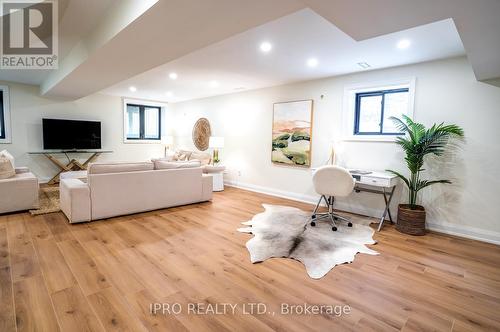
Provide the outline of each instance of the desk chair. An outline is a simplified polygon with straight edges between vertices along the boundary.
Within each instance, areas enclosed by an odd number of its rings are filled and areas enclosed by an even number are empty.
[[[348,227],[352,227],[352,223],[346,218],[339,215],[333,211],[333,205],[336,197],[345,197],[351,194],[355,185],[355,181],[349,172],[344,168],[336,166],[322,166],[313,174],[313,182],[315,190],[321,196],[315,208],[311,217],[311,226],[315,226],[317,221],[321,219],[329,219],[331,223],[333,231],[337,231],[335,220],[342,220],[348,222]],[[328,207],[328,212],[316,213],[323,199]]]

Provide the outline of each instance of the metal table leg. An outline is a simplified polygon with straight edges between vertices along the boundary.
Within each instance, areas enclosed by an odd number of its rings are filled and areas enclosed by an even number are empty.
[[[385,188],[383,188],[383,194],[386,205],[385,209],[380,221],[379,226],[377,231],[379,231],[382,229],[383,225],[383,223],[387,214],[389,214],[389,218],[391,222],[392,223],[393,223],[392,216],[391,216],[389,207],[392,200],[395,189],[395,186],[394,186],[389,194],[389,198],[387,200]]]

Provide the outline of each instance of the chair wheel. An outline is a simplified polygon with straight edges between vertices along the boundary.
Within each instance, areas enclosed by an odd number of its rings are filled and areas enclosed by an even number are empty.
[[[316,215],[312,215],[311,217],[312,219],[316,219]]]
[[[339,220],[338,217],[334,217],[334,220],[338,221]]]
[[[332,231],[337,231],[337,227],[335,226],[333,226],[332,229]]]
[[[352,227],[353,226],[352,222],[348,222],[348,227]]]
[[[310,224],[312,225],[310,226],[316,226],[316,224],[313,220]]]

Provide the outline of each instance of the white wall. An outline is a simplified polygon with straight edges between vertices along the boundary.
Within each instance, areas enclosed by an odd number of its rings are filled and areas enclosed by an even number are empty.
[[[42,150],[42,117],[52,118],[98,120],[102,122],[102,148],[107,151],[112,149],[113,153],[101,155],[97,161],[116,160],[125,161],[146,160],[152,157],[163,155],[164,147],[159,144],[123,144],[123,106],[121,97],[96,94],[74,101],[67,101],[41,97],[37,86],[33,86],[2,82],[1,85],[8,85],[10,89],[10,97],[12,144],[0,144],[0,150],[6,149],[13,154],[16,159],[16,166],[27,166],[43,181],[50,179],[59,169],[42,155],[31,155],[27,152]],[[88,155],[75,155],[71,153],[70,157],[75,157],[83,162]],[[168,125],[172,123],[169,119],[172,113],[167,109],[166,113]],[[67,162],[65,155],[57,155],[63,162]],[[167,132],[172,129],[167,128]]]
[[[331,140],[342,136],[341,117],[343,90],[346,85],[375,81],[416,77],[415,120],[428,125],[441,121],[458,124],[464,128],[468,140],[458,153],[447,156],[441,162],[431,161],[432,169],[428,172],[431,177],[443,177],[453,180],[453,185],[438,185],[423,190],[423,203],[428,211],[428,223],[430,228],[446,232],[500,243],[500,213],[497,206],[500,200],[500,152],[498,123],[500,123],[500,88],[476,81],[466,57],[445,60],[312,81],[173,104],[176,145],[184,147],[192,147],[191,132],[194,122],[200,117],[207,117],[211,123],[213,135],[225,137],[226,144],[221,157],[229,170],[226,180],[243,187],[312,202],[316,198],[311,182],[311,170],[278,166],[271,163],[271,132],[273,103],[312,98],[315,103],[312,143],[312,167],[324,164],[328,158]],[[343,142],[339,163],[344,166],[377,170],[392,168],[406,172],[402,153],[394,143],[370,142]],[[341,208],[369,215],[379,215],[383,206],[381,196],[361,193],[341,202]],[[399,192],[397,200],[403,200],[407,197]]]

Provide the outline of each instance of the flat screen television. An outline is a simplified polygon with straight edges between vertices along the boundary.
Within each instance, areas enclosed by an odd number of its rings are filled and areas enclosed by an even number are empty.
[[[97,121],[64,120],[62,119],[46,119],[42,119],[43,129],[43,148],[47,150],[55,149],[62,150],[101,149],[101,122]]]

